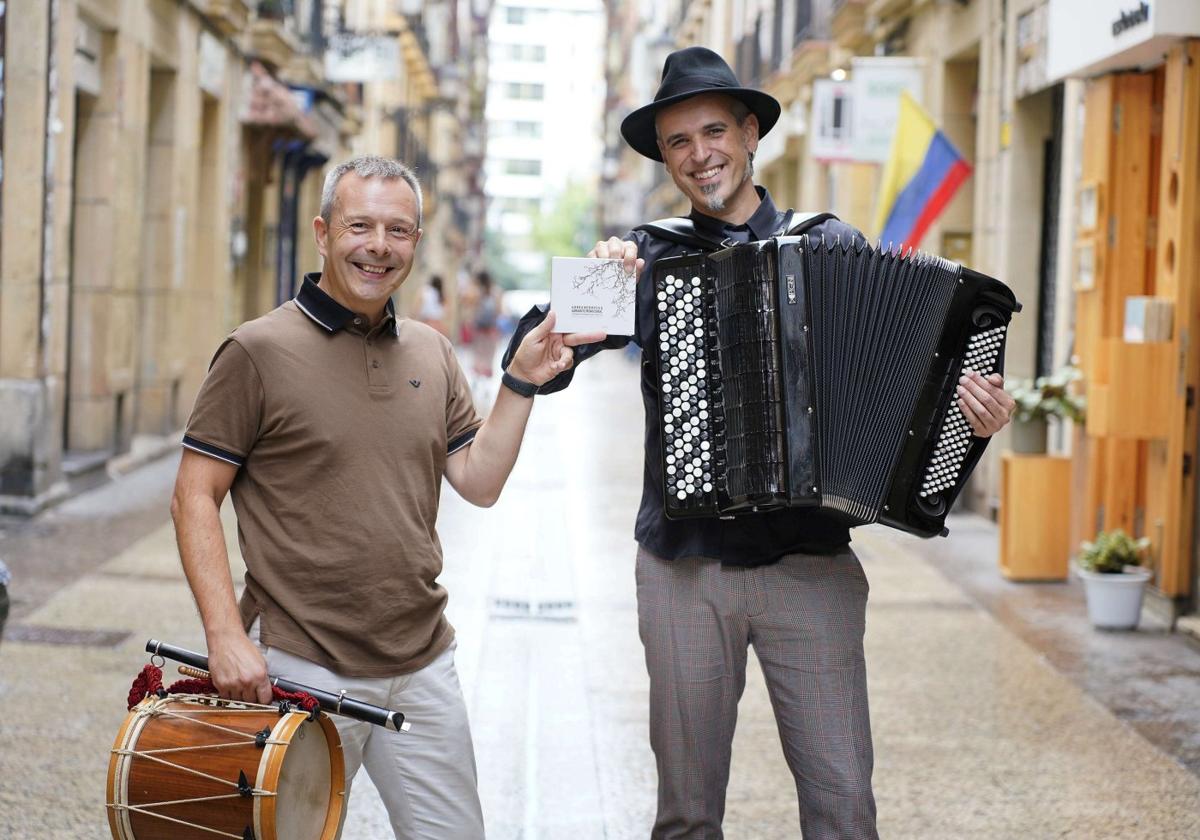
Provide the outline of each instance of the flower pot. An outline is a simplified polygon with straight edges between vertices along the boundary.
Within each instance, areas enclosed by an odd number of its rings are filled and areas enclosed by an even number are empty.
[[[1047,450],[1047,434],[1048,424],[1045,418],[1014,422],[1011,427],[1010,446],[1015,454],[1045,454]]]
[[[1090,621],[1096,628],[1111,629],[1136,629],[1139,621],[1145,586],[1151,576],[1150,570],[1129,566],[1123,573],[1098,573],[1077,569],[1078,576],[1084,581],[1086,602]]]

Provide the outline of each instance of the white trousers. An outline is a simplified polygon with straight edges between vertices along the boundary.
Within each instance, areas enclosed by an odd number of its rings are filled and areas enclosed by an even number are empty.
[[[477,784],[477,774],[465,703],[454,664],[455,642],[428,666],[414,673],[391,678],[357,678],[340,675],[310,661],[278,649],[263,646],[259,640],[257,621],[249,634],[264,652],[270,674],[335,693],[345,689],[347,697],[403,712],[412,730],[400,733],[338,715],[331,716],[341,737],[345,764],[347,804],[353,779],[362,765],[381,795],[397,840],[482,840],[485,835]]]

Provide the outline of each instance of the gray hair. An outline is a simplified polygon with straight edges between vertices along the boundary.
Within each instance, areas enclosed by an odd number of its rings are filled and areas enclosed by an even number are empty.
[[[323,185],[320,208],[320,215],[329,225],[336,194],[336,188],[343,176],[352,171],[361,178],[366,179],[377,177],[390,180],[401,179],[411,187],[416,198],[417,210],[417,228],[421,227],[423,215],[423,200],[421,187],[413,170],[398,160],[374,155],[365,155],[353,158],[338,165],[327,174]]]
[[[730,106],[730,110],[739,126],[743,124],[752,111],[745,102],[737,98],[729,97],[733,100]]]

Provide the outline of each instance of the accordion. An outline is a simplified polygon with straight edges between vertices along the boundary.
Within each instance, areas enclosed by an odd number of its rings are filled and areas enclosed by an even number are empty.
[[[988,441],[974,437],[955,397],[961,371],[1001,372],[1007,325],[1020,306],[1005,284],[947,260],[918,252],[899,253],[873,248],[858,239],[849,242],[802,235],[776,238],[657,261],[654,271],[664,504],[667,518],[727,517],[788,507],[824,508],[850,526],[878,522],[923,536],[945,535],[944,519]]]

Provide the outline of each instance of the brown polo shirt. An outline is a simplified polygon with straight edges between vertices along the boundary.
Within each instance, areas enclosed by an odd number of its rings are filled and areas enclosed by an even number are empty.
[[[309,274],[296,298],[239,328],[218,348],[189,419],[183,446],[240,467],[231,489],[247,571],[240,609],[246,628],[260,615],[262,642],[308,659],[347,676],[393,676],[420,669],[446,649],[454,633],[443,614],[448,593],[437,583],[443,557],[435,526],[443,473],[448,455],[470,443],[481,423],[450,343],[432,328],[409,320],[397,320],[390,302],[383,322],[370,330],[365,319],[338,304],[316,285],[319,275]]]

